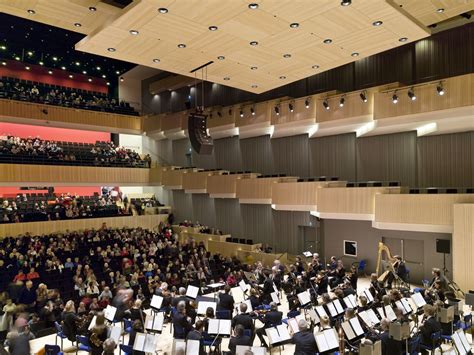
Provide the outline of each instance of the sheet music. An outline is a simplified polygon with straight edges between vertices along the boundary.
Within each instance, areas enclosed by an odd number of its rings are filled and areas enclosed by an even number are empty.
[[[188,285],[186,293],[186,296],[190,298],[195,299],[197,298],[199,292],[199,288],[191,285]]]
[[[416,307],[419,308],[424,307],[422,306],[426,305],[426,302],[424,298],[421,293],[418,292],[411,295],[411,299],[412,299]]]
[[[363,292],[365,296],[368,300],[369,303],[372,303],[374,300],[373,296],[369,289],[364,289]]]
[[[276,303],[278,305],[282,304],[281,303],[279,297],[278,298],[278,293],[274,292],[272,292],[271,295],[272,301]]]
[[[325,352],[330,350],[329,345],[323,332],[319,332],[314,334],[317,345],[318,351],[320,353]]]
[[[156,345],[157,343],[158,337],[153,334],[146,334],[145,345],[143,351],[147,353],[154,353],[156,349]]]
[[[308,251],[304,251],[306,252],[303,252],[303,255],[306,257],[311,257],[314,255],[310,252]]]
[[[310,295],[308,291],[306,291],[299,293],[297,296],[301,306],[304,306],[310,303],[311,303],[311,299]]]
[[[178,354],[185,354],[186,350],[186,341],[184,340],[177,339],[173,339],[173,346],[172,353],[173,355]]]
[[[133,347],[133,349],[139,351],[143,351],[144,347],[145,347],[146,335],[145,333],[137,333],[135,339]]]
[[[287,325],[282,324],[275,327],[265,329],[267,335],[269,339],[271,344],[274,344],[286,341],[290,339],[291,339],[291,337],[286,326]]]
[[[467,352],[471,351],[471,347],[467,339],[466,335],[462,329],[460,329],[456,332],[458,332],[458,335],[466,351]]]
[[[368,327],[371,327],[375,324],[372,321],[370,317],[366,311],[361,311],[363,312],[358,313],[358,315]]]
[[[396,316],[391,306],[388,305],[384,307],[387,317],[390,321],[394,321],[396,318]]]
[[[408,313],[404,306],[401,302],[402,301],[396,301],[395,304],[398,309],[402,311],[403,315],[406,315]]]
[[[323,331],[327,343],[329,347],[329,349],[335,349],[339,347],[339,338],[337,333],[335,329],[333,328],[329,329],[327,329]]]
[[[158,310],[161,308],[163,301],[163,297],[157,295],[153,295],[152,298],[150,305],[151,308],[154,308]]]
[[[333,302],[335,306],[337,313],[340,314],[344,313],[344,308],[343,310],[342,304],[341,304],[339,299],[335,299]]]
[[[95,316],[93,316],[93,317],[90,324],[89,325],[88,330],[90,330],[95,326],[97,317]]]
[[[377,308],[377,312],[378,312],[381,319],[388,318],[385,315],[384,310],[383,312],[383,308],[379,307]]]
[[[293,333],[297,333],[301,330],[299,330],[298,322],[302,319],[304,320],[305,318],[304,316],[300,314],[294,318],[289,318],[288,320],[288,324],[291,328],[293,332]]]
[[[245,355],[246,353],[246,351],[252,351],[250,352],[254,355],[266,355],[267,353],[267,349],[263,347],[257,347],[251,346],[253,347],[248,346],[238,345],[236,347],[236,355]]]
[[[201,315],[205,315],[208,307],[214,308],[213,309],[215,314],[217,306],[217,302],[200,301],[199,300],[198,305],[197,314]]]
[[[273,287],[275,293],[276,291],[277,295],[279,292],[275,284],[273,282]]]
[[[357,303],[354,295],[348,295],[343,299],[346,305],[347,306],[353,308],[357,308]]]
[[[327,304],[327,307],[332,317],[337,317],[338,314],[333,302]]]
[[[314,324],[318,324],[320,323],[320,319],[318,315],[314,309],[310,309],[308,312],[308,314],[310,318]]]
[[[119,344],[122,330],[120,326],[113,326],[111,329],[110,336],[108,336],[114,340],[116,344]]]
[[[467,354],[467,350],[464,347],[464,345],[459,335],[458,331],[457,331],[452,334],[452,339],[454,343],[455,347],[459,354],[459,355],[463,355]]]
[[[163,327],[164,319],[164,312],[160,312],[155,315],[147,315],[145,321],[145,329],[153,331],[161,332]]]
[[[186,355],[195,355],[200,353],[200,341],[198,340],[187,340],[186,343]]]
[[[217,288],[225,286],[225,283],[219,282],[221,283],[215,283],[207,285],[208,288]]]
[[[373,309],[368,309],[366,312],[368,315],[371,321],[375,324],[379,324],[380,322],[380,321],[376,315]]]
[[[351,318],[349,321],[356,335],[359,336],[363,334],[364,334],[364,332],[362,328],[358,318]]]
[[[323,306],[317,306],[315,307],[317,314],[318,312],[319,317],[321,317],[325,316],[329,318],[329,317],[325,310]]]
[[[234,299],[235,304],[243,302],[245,299],[244,293],[238,285],[237,287],[233,287],[231,290],[231,294]]]
[[[116,307],[109,305],[108,304],[104,311],[104,316],[108,321],[113,322],[117,309]]]
[[[217,319],[209,319],[208,332],[210,334],[230,335],[231,331],[231,320]]]
[[[345,322],[343,322],[342,325],[343,330],[348,340],[351,340],[355,338],[356,336],[356,335],[353,330],[349,322],[347,321]]]
[[[244,293],[250,289],[250,285],[246,284],[244,280],[242,280],[239,282],[239,286],[240,288]]]

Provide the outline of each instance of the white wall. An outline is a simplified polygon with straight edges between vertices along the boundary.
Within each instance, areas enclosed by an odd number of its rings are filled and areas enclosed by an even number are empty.
[[[139,154],[143,154],[143,136],[139,135],[138,135],[119,134],[119,145],[125,147],[125,148],[133,150],[139,153]]]

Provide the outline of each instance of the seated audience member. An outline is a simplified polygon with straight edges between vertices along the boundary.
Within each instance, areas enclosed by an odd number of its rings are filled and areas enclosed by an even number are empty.
[[[252,342],[250,337],[246,335],[244,335],[244,328],[243,326],[239,324],[234,329],[234,334],[229,341],[229,349],[232,355],[236,355],[236,347],[239,346],[251,346]]]
[[[63,332],[66,337],[72,342],[76,341],[77,329],[77,323],[79,319],[75,311],[74,302],[71,300],[66,303],[62,316],[63,324]]]

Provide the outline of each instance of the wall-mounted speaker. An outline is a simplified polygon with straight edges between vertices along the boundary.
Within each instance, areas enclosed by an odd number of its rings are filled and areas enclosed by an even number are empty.
[[[188,117],[188,129],[189,137],[191,144],[193,148],[198,154],[209,155],[213,152],[213,141],[211,137],[207,134],[207,115],[202,114],[198,113],[191,113]]]

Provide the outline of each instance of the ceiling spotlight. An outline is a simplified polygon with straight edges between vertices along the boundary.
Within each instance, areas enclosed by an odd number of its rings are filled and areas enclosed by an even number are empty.
[[[26,70],[30,70],[31,68],[28,66],[25,67]]]
[[[4,66],[8,65],[7,64],[4,60],[1,64]]]
[[[207,28],[211,31],[217,31],[218,29],[218,27],[216,26],[209,26],[209,28]]]
[[[290,28],[298,28],[299,27],[299,23],[291,23],[290,26]]]
[[[446,93],[445,92],[442,82],[440,82],[437,86],[436,90],[437,90],[438,95],[442,96]]]
[[[39,61],[38,64],[42,66],[44,65],[44,62],[43,61]]]
[[[280,106],[275,106],[274,109],[276,115],[278,116],[280,112],[279,107]]]
[[[222,117],[222,115],[221,111],[218,111],[217,113],[218,117]]]
[[[326,39],[322,42],[325,44],[331,44],[332,42],[332,40],[330,39]]]
[[[383,22],[379,20],[374,22],[373,21],[373,26],[377,27],[382,25],[383,23]]]
[[[124,80],[124,78],[122,77],[120,77],[120,82],[123,82]]]
[[[283,57],[286,58],[291,58],[291,54],[284,54]]]
[[[52,75],[54,73],[50,70],[49,69],[48,74]]]
[[[319,65],[314,65],[313,64],[312,69],[318,69],[319,67]]]
[[[252,3],[248,5],[249,8],[253,10],[258,9],[259,5],[256,3]]]
[[[286,79],[286,76],[280,76],[279,79],[283,79],[282,80]]]
[[[398,102],[398,96],[395,91],[392,97],[392,102],[393,104],[397,104]]]
[[[0,46],[1,51],[2,50],[6,50],[6,46],[5,45],[1,45],[3,46]]]
[[[54,61],[57,61],[59,59],[56,57],[52,57],[53,62]]]
[[[249,44],[253,46],[257,46],[258,44],[258,42],[256,41],[251,41]]]
[[[177,47],[182,49],[183,48],[187,47],[186,46],[185,44],[180,43],[180,45],[179,43]]]
[[[289,103],[288,106],[290,112],[294,112],[294,108],[292,103]]]
[[[341,97],[339,103],[339,107],[343,107],[345,102],[345,98],[343,97]]]
[[[353,57],[355,57],[359,56],[359,53],[358,52],[354,52],[350,55]]]
[[[74,76],[70,74],[69,77],[70,78],[72,79],[73,77]]]
[[[89,10],[93,12],[97,11],[97,8],[92,6],[88,8],[90,9]]]
[[[87,71],[83,70],[82,72],[85,76],[87,73]]]
[[[330,108],[329,104],[327,99],[326,98],[323,102],[323,105],[326,110],[329,110]]]
[[[216,58],[219,60],[224,60],[225,58],[225,56],[221,56],[223,55],[219,56]]]
[[[250,109],[250,111],[252,116],[255,116],[255,110],[252,106]]]
[[[446,10],[443,8],[439,8],[435,11],[438,13],[442,13]]]
[[[228,81],[231,79],[228,77],[224,77],[223,80]]]
[[[244,113],[242,109],[240,111],[240,117],[243,118],[244,117]]]
[[[80,23],[74,23],[74,26],[76,27],[80,27],[83,25]]]
[[[340,4],[342,6],[347,6],[351,5],[351,0],[342,0]]]
[[[100,71],[102,69],[100,68],[102,67],[98,66],[95,68]]]
[[[253,70],[257,70],[258,68],[259,67],[253,66],[249,69]]]
[[[75,62],[76,67],[77,66],[80,66],[80,62]]]
[[[110,46],[107,50],[110,52],[114,52],[117,50],[115,48],[111,47]]]
[[[229,116],[233,115],[232,114],[232,108],[229,108],[228,113]]]
[[[30,14],[35,14],[36,13],[35,10],[29,9],[26,11]]]
[[[20,61],[21,58],[18,56],[17,57],[16,55],[15,60]]]
[[[139,31],[135,30],[131,30],[128,32],[132,35],[138,35],[139,33]]]
[[[109,86],[110,86],[110,82],[107,82],[106,85]]]
[[[164,8],[159,8],[158,11],[159,13],[164,14],[168,13],[168,9]]]
[[[154,58],[153,61],[155,63],[159,63],[160,61],[160,59],[156,58]]]
[[[66,70],[66,67],[64,66],[61,67],[62,70]]]
[[[90,78],[88,78],[88,82],[92,82],[92,79]]]
[[[29,51],[27,53],[28,56],[32,56],[33,54],[33,52]]]
[[[259,86],[255,84],[254,83],[251,87],[255,89],[256,88]]]
[[[118,71],[114,72],[118,75],[120,74],[120,71]]]
[[[103,73],[102,78],[104,78],[105,80],[106,76],[105,73],[104,75]]]
[[[400,39],[399,37],[399,42],[405,42],[409,39],[406,37],[401,37]]]
[[[410,88],[407,94],[409,98],[413,101],[417,100],[416,99],[416,96],[413,88]]]
[[[366,94],[366,92],[364,91],[360,93],[360,97],[363,102],[366,103],[368,100]]]
[[[307,110],[310,106],[310,99],[308,98],[306,99],[305,100],[305,106]]]

